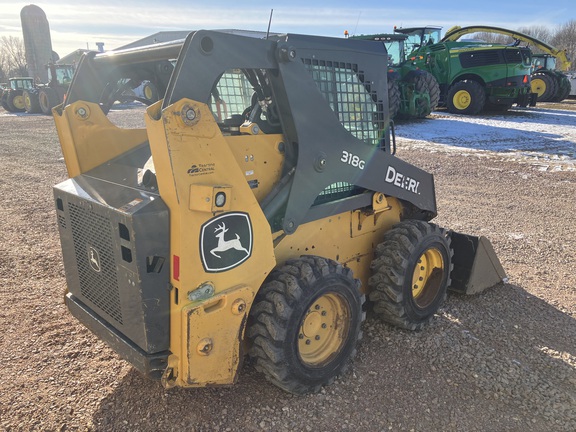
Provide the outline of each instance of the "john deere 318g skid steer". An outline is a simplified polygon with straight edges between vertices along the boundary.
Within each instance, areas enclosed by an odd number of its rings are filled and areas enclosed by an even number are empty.
[[[65,104],[54,109],[56,125],[70,179],[53,188],[68,288],[65,300],[72,314],[144,374],[169,386],[191,387],[233,384],[246,353],[269,381],[292,393],[315,392],[344,371],[355,353],[365,315],[365,298],[372,300],[374,311],[388,322],[407,329],[420,329],[442,305],[448,288],[474,294],[501,281],[505,274],[488,240],[447,231],[429,222],[437,214],[433,176],[394,156],[395,144],[389,125],[385,49],[380,42],[288,35],[260,39],[213,31],[197,31],[184,41],[115,53],[86,55],[79,65]],[[121,129],[112,124],[105,114],[127,87],[137,87],[144,79],[153,83],[165,97],[147,108],[143,129]]]

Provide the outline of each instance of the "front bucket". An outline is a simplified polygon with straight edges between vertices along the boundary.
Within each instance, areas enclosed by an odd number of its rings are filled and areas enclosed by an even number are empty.
[[[450,232],[451,241],[451,245],[454,251],[454,255],[452,260],[454,267],[451,275],[452,279],[450,290],[464,294],[477,294],[503,281],[507,280],[506,274],[489,240],[483,236],[479,237],[453,232]]]

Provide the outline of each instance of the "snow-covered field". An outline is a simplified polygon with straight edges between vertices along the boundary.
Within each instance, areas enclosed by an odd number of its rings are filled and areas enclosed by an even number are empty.
[[[525,160],[530,163],[540,165],[542,169],[561,170],[576,170],[576,111],[552,108],[515,108],[505,113],[488,113],[477,116],[452,115],[444,111],[436,111],[428,118],[416,121],[396,122],[396,137],[403,141],[408,140],[410,145],[425,146],[437,151],[455,151],[460,153],[481,152],[497,156]]]

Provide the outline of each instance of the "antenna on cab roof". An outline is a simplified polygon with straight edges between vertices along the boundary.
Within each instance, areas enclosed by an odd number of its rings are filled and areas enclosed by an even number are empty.
[[[273,14],[273,9],[271,9],[269,20],[266,36],[266,39],[270,38],[269,37],[270,28]]]

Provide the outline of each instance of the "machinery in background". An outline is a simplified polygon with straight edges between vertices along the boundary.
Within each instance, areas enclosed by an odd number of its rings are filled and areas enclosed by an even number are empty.
[[[406,119],[415,118],[423,118],[429,115],[438,105],[440,96],[440,88],[438,82],[431,73],[418,67],[413,57],[407,58],[405,46],[405,42],[408,36],[399,34],[376,34],[374,35],[367,35],[353,36],[354,39],[372,40],[382,42],[386,48],[388,55],[388,65],[387,72],[389,105],[391,118],[397,117]]]
[[[8,112],[25,112],[25,105],[24,92],[30,89],[34,88],[34,79],[30,77],[16,77],[14,78],[9,78],[8,82],[1,92],[0,101],[1,106]]]
[[[521,32],[498,27],[488,26],[473,26],[463,27],[455,26],[448,31],[442,40],[447,41],[457,41],[462,35],[484,32],[502,34],[510,37],[515,41],[514,45],[518,45],[522,42],[532,46],[543,53],[532,55],[531,88],[533,92],[537,94],[537,102],[560,102],[569,96],[573,87],[567,75],[563,72],[570,71],[571,63],[565,50],[557,48],[534,37]]]
[[[75,69],[74,65],[59,64],[49,63],[46,67],[48,71],[49,80],[47,84],[39,84],[27,89],[23,93],[25,110],[29,113],[42,113],[47,115],[51,115],[52,109],[57,105],[62,103],[68,90],[69,86],[72,81]]]
[[[394,32],[406,35],[406,51],[416,67],[430,72],[438,81],[440,88],[439,106],[445,106],[452,113],[475,115],[486,109],[495,110],[508,110],[514,103],[521,107],[536,104],[536,95],[532,93],[530,85],[531,53],[529,49],[495,44],[488,44],[470,41],[453,41],[445,38],[441,39],[441,27],[427,26],[428,27],[396,28]]]

